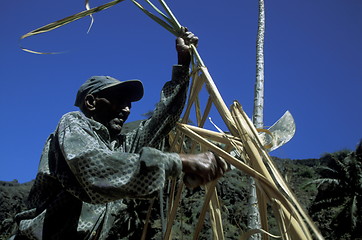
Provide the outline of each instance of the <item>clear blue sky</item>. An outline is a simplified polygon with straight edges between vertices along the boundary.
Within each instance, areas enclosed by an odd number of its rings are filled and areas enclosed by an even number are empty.
[[[77,88],[91,75],[110,75],[121,80],[137,78],[144,82],[146,92],[143,100],[133,105],[130,121],[142,119],[142,114],[152,109],[158,100],[161,87],[170,78],[172,65],[176,63],[176,53],[174,49],[174,36],[152,21],[128,0],[95,15],[95,22],[90,33],[86,34],[90,19],[84,18],[54,31],[25,39],[21,43],[24,47],[41,51],[66,51],[62,55],[37,55],[24,52],[19,47],[20,36],[36,28],[84,10],[83,1],[67,0],[13,0],[0,2],[2,12],[0,19],[1,25],[0,52],[1,87],[0,102],[1,109],[0,128],[0,180],[10,181],[17,178],[22,183],[35,178],[42,147],[48,136],[55,128],[60,117],[67,112],[77,110],[73,105]],[[355,148],[356,143],[362,138],[362,65],[362,0],[343,0],[275,0],[266,2],[265,69],[265,125],[272,125],[288,109],[294,116],[297,128],[294,138],[288,143],[271,154],[282,158],[302,159],[307,158],[319,158],[323,153]],[[167,2],[182,25],[186,26],[200,38],[199,51],[227,105],[232,104],[233,100],[238,100],[248,115],[252,115],[255,74],[255,47],[258,6],[257,0],[230,0],[226,1],[206,0],[168,0]],[[106,2],[94,0],[91,5],[100,5]],[[211,117],[219,124],[217,114],[213,113]]]

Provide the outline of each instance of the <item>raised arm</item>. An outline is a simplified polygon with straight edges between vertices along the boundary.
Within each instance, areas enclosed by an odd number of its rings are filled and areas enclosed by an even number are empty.
[[[165,84],[161,92],[160,100],[154,110],[151,118],[141,123],[139,127],[131,133],[126,136],[127,151],[134,152],[138,152],[143,146],[157,147],[162,139],[171,131],[175,124],[179,119],[184,107],[189,83],[189,67],[191,59],[190,46],[191,44],[198,45],[198,38],[193,33],[188,31],[187,28],[182,28],[182,35],[176,39],[176,46],[178,65],[173,66],[171,80]]]

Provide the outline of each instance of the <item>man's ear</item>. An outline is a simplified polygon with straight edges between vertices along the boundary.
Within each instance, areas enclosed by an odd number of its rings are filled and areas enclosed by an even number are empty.
[[[96,108],[96,101],[95,97],[91,94],[87,94],[85,98],[84,103],[85,109],[86,109],[91,112],[95,110]]]

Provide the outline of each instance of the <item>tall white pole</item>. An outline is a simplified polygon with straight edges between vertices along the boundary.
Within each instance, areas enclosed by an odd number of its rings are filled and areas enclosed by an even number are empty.
[[[263,120],[264,100],[264,44],[265,22],[265,17],[264,0],[259,0],[259,5],[258,28],[256,46],[256,76],[254,98],[254,107],[252,119],[253,123],[256,128],[263,128],[264,126]],[[261,227],[260,220],[260,216],[258,206],[258,202],[255,181],[251,176],[249,179],[250,192],[249,199],[248,228],[251,229],[257,229]],[[250,237],[250,240],[257,240],[261,239],[261,234],[255,234]]]

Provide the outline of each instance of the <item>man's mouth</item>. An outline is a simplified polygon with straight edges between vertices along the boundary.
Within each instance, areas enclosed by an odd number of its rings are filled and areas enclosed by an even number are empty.
[[[120,114],[118,118],[117,118],[120,122],[123,126],[123,123],[127,120],[128,116],[129,115],[124,114]]]
[[[125,120],[121,118],[114,118],[112,122],[113,122],[113,124],[121,126],[123,126]]]

